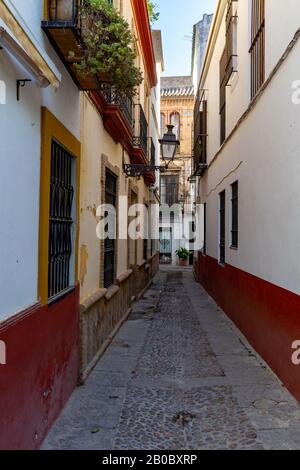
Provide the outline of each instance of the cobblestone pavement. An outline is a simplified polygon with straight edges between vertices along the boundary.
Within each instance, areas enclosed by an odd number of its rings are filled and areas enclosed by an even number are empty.
[[[86,383],[75,391],[44,444],[42,449],[145,450],[246,449],[300,449],[300,407],[278,380],[254,352],[234,326],[201,287],[194,280],[190,270],[164,269],[157,276],[153,285],[141,301],[134,305],[132,315],[122,328]]]

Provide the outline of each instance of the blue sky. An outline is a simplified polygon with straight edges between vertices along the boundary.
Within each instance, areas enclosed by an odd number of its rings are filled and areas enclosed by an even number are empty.
[[[163,45],[165,62],[165,69],[164,76],[189,75],[191,71],[192,26],[201,19],[204,13],[213,13],[218,0],[155,0],[160,12],[160,18],[158,22],[154,24],[154,28],[162,30]]]

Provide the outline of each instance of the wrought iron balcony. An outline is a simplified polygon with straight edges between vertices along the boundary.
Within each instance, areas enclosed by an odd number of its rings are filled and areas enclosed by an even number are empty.
[[[143,153],[145,158],[147,158],[148,150],[148,123],[143,109],[140,104],[135,104],[135,112],[134,131],[133,146],[136,148],[141,149]]]
[[[81,61],[83,54],[82,23],[80,13],[80,7],[82,0],[47,0],[47,19],[41,23],[42,28],[49,39],[52,45],[67,68],[74,81],[80,90],[99,90],[99,81],[95,75],[80,73],[75,66]]]
[[[78,19],[78,12],[81,2],[80,0],[48,0],[48,12],[49,20],[53,22],[58,22],[67,24],[72,25],[76,24]]]
[[[100,87],[100,91],[108,105],[114,105],[118,106],[121,110],[130,127],[133,129],[133,125],[134,119],[133,115],[134,107],[132,98],[131,98],[120,92],[115,87],[108,84],[103,83]]]
[[[206,140],[207,136],[205,135],[198,135],[198,136],[195,141],[193,153],[194,173],[194,175],[202,176],[207,167],[207,159]]]
[[[194,112],[194,143],[193,154],[194,172],[194,176],[198,175],[201,176],[207,167],[207,101],[207,96],[206,90],[199,90],[197,96]]]

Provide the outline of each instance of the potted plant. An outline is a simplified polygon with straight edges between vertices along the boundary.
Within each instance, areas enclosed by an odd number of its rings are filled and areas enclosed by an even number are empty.
[[[189,264],[190,251],[185,248],[181,247],[177,250],[176,251],[176,255],[178,256],[179,260],[179,265],[182,266],[188,266]]]
[[[82,0],[79,8],[79,12],[81,23],[82,45],[82,55],[79,61],[74,66],[81,75],[86,76],[96,76],[100,81],[109,83],[126,96],[131,97],[135,95],[136,89],[143,81],[141,70],[136,66],[137,52],[135,39],[127,22],[107,0]],[[76,51],[69,51],[70,59],[76,56]]]

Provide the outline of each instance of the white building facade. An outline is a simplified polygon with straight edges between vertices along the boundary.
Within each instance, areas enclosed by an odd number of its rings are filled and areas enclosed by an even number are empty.
[[[160,125],[161,103],[161,96],[160,92],[161,88],[161,76],[165,69],[164,60],[162,31],[158,30],[152,30],[152,37],[156,64],[157,84],[151,91],[151,98],[150,129],[150,147],[153,141],[153,152],[150,164],[159,167],[160,165],[160,156],[161,152],[160,139],[162,138]],[[156,171],[155,183],[151,189],[152,195],[151,200],[153,205],[150,216],[151,218],[151,227],[149,227],[149,240],[151,237],[151,252],[159,251],[159,207],[160,171]]]
[[[192,68],[191,73],[195,90],[198,88],[201,70],[202,65],[207,45],[207,42],[213,18],[213,14],[204,14],[201,20],[193,26],[193,33],[192,56]]]
[[[6,349],[6,364],[0,366],[0,449],[32,449],[38,446],[77,383],[78,367],[78,337],[79,307],[76,258],[79,189],[76,177],[79,170],[80,154],[80,115],[79,92],[40,26],[44,17],[45,0],[26,1],[22,0],[0,0],[0,81],[2,85],[2,97],[0,107],[0,196],[1,200],[0,261],[0,338]],[[56,293],[64,293],[63,297],[54,298],[49,267],[54,258],[50,253],[49,242],[53,220],[50,205],[54,176],[52,163],[54,147],[61,157],[61,161],[68,162],[69,194],[73,194],[67,210],[73,222],[68,233],[70,242],[66,256],[69,271],[57,278]]]
[[[300,338],[300,270],[298,261],[300,253],[299,228],[300,186],[299,182],[300,168],[299,152],[300,148],[299,62],[300,51],[299,26],[300,3],[295,0],[285,1],[277,0],[275,9],[273,0],[220,0],[215,14],[202,69],[195,111],[195,173],[198,177],[198,203],[204,204],[204,245],[196,264],[198,279],[232,319],[296,397],[300,399],[299,369],[291,361],[293,343]]]

